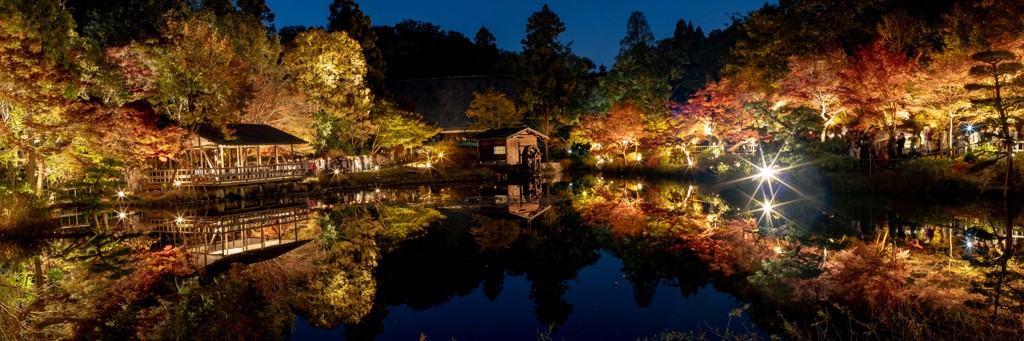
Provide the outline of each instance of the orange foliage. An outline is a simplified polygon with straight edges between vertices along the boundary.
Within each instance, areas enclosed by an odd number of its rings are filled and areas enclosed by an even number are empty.
[[[709,125],[714,127],[713,133],[722,139],[733,142],[738,142],[753,138],[764,138],[755,125],[750,123],[755,119],[744,106],[744,104],[764,96],[758,94],[742,84],[735,83],[730,78],[724,78],[718,82],[709,82],[700,90],[691,97],[687,105],[681,107],[680,114],[673,118],[680,122],[683,130],[690,126],[692,131],[703,131],[704,126]]]
[[[843,101],[861,110],[862,117],[858,127],[863,129],[876,128],[893,132],[895,127],[910,118],[909,107],[912,102],[908,86],[917,72],[918,58],[907,58],[904,53],[895,53],[888,50],[882,42],[878,41],[858,50],[855,57],[841,72],[843,85],[841,89]]]

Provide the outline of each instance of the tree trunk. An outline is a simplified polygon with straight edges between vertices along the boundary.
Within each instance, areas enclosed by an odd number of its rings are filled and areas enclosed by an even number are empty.
[[[34,285],[37,291],[41,291],[43,287],[44,283],[44,277],[42,273],[42,268],[41,261],[40,257],[36,257],[33,259],[34,281]]]

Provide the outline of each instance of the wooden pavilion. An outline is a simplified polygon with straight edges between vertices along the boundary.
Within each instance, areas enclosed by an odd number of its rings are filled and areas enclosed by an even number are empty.
[[[234,186],[296,180],[302,179],[307,173],[307,162],[296,157],[294,150],[295,145],[305,145],[307,142],[295,136],[270,126],[258,124],[233,124],[227,126],[232,133],[228,137],[219,129],[209,126],[201,126],[188,137],[188,147],[176,162],[170,162],[159,165],[147,173],[147,180],[146,188],[153,189],[173,187]]]

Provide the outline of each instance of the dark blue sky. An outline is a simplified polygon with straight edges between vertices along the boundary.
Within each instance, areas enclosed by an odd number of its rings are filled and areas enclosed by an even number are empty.
[[[573,0],[516,0],[510,1],[490,0],[357,0],[363,12],[370,16],[374,25],[392,25],[405,19],[411,19],[433,23],[446,30],[459,31],[471,39],[481,26],[485,26],[495,35],[499,48],[519,52],[524,35],[527,18],[547,3],[566,25],[567,30],[561,37],[563,42],[571,42],[574,53],[590,58],[598,65],[604,64],[610,67],[619,48],[619,42],[624,35],[626,22],[631,11],[643,11],[656,38],[660,39],[671,35],[676,22],[681,19],[691,21],[707,33],[714,29],[724,28],[734,13],[745,14],[762,6],[767,0],[596,0],[589,1]],[[279,28],[292,25],[325,26],[330,0],[265,0],[276,16],[274,24]]]

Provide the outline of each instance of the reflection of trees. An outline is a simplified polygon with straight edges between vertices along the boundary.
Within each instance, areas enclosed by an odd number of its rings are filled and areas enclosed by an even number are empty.
[[[632,283],[634,298],[638,306],[645,307],[651,303],[658,285],[663,281],[668,285],[679,286],[684,297],[693,294],[708,281],[708,268],[699,251],[706,249],[710,255],[721,243],[710,239],[710,233],[717,218],[716,214],[725,208],[717,198],[702,196],[693,185],[674,183],[643,184],[637,180],[620,182],[616,187],[614,181],[599,180],[587,182],[588,187],[581,186],[580,193],[573,196],[573,204],[588,225],[608,228],[616,236],[607,247],[610,252],[622,260],[625,277]]]
[[[986,255],[979,264],[985,267],[984,276],[980,281],[974,284],[972,291],[983,295],[989,300],[981,305],[991,306],[993,310],[992,317],[997,320],[1001,309],[1013,315],[1024,313],[1024,275],[1019,266],[1020,258],[1015,258],[1016,255],[1013,236],[1013,224],[1016,210],[1011,204],[1007,204],[1001,217],[996,213],[992,214],[992,220],[999,220],[999,218],[1005,218],[1002,222],[992,222],[995,229],[1002,228],[1003,233],[995,245],[987,244],[983,249],[980,239],[973,242],[978,245],[976,252],[988,251]]]
[[[480,247],[481,251],[495,251],[509,249],[515,241],[519,239],[520,233],[520,221],[508,219],[494,218],[478,214],[473,219],[476,225],[470,232],[473,236],[475,241]]]
[[[530,300],[534,301],[537,318],[543,325],[552,326],[552,331],[565,322],[574,309],[563,297],[568,288],[567,282],[575,279],[582,268],[596,263],[600,256],[597,251],[601,244],[599,232],[582,226],[580,216],[568,207],[562,206],[555,209],[560,220],[551,222],[542,220],[524,233],[524,245],[519,256],[524,261],[511,269],[513,273],[525,273],[527,280],[531,282]]]
[[[169,316],[162,324],[157,335],[162,339],[188,339],[200,336],[204,339],[263,339],[284,337],[293,327],[294,315],[289,305],[292,291],[287,282],[292,267],[284,267],[282,262],[273,261],[249,266],[236,266],[226,273],[217,277],[210,285],[199,285],[195,280],[184,285],[190,291],[169,307]]]
[[[377,282],[373,275],[383,245],[390,247],[412,236],[419,236],[426,226],[444,217],[438,211],[420,206],[403,207],[380,206],[376,208],[377,217],[364,208],[348,208],[326,212],[320,222],[324,237],[323,254],[316,262],[316,271],[308,281],[308,289],[301,294],[298,303],[299,310],[310,317],[311,325],[322,327],[335,327],[343,323],[355,323],[371,312],[377,293]]]

